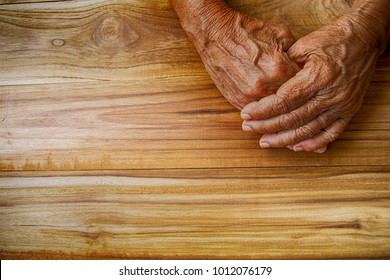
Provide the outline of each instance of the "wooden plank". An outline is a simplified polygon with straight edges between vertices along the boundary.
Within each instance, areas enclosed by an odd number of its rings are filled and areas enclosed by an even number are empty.
[[[0,27],[2,31],[0,45],[0,57],[2,64],[0,71],[0,84],[35,84],[82,81],[138,80],[146,78],[197,75],[207,76],[199,57],[184,33],[173,10],[166,1],[81,1],[76,5],[72,2],[56,2],[50,3],[0,6]]]
[[[248,178],[245,173],[253,177],[253,170],[225,172],[225,179],[207,170],[197,170],[195,179],[188,175],[187,170],[177,170],[169,176],[162,170],[157,177],[105,176],[87,176],[4,178],[0,181],[1,201],[0,221],[2,228],[0,235],[1,257],[46,258],[244,258],[388,258],[390,253],[390,217],[388,209],[390,198],[388,188],[389,174],[368,171],[361,173],[336,173],[312,178],[318,171],[311,169],[304,171],[297,177],[289,171],[284,173],[279,168],[277,177],[272,169],[264,172],[261,176]]]
[[[121,177],[144,178],[186,179],[230,179],[284,179],[288,180],[289,178],[302,179],[322,178],[323,179],[337,178],[339,176],[357,174],[358,176],[363,173],[382,174],[390,173],[390,166],[378,166],[367,165],[363,166],[304,166],[283,168],[279,167],[233,168],[195,169],[196,168],[174,169],[118,169],[72,170],[60,170],[40,171],[36,170],[30,171],[4,171],[0,172],[0,178],[9,178],[18,177],[22,178],[29,177],[54,177],[79,176],[101,177],[108,176]]]
[[[29,3],[29,4],[33,3],[50,2],[68,1],[70,0],[0,0],[0,5],[8,4],[24,4]]]
[[[93,1],[79,1],[77,5],[70,1],[59,1],[47,3],[12,5],[1,5],[0,10],[0,25],[2,32],[2,39],[0,43],[0,57],[2,64],[0,71],[0,84],[35,84],[79,81],[134,80],[153,77],[192,76],[208,76],[198,56],[182,30],[175,14],[167,1],[158,0],[150,1]],[[244,12],[267,19],[288,24],[297,38],[331,21],[348,8],[347,1],[323,1],[320,7],[316,1],[251,1],[228,1],[232,6]]]
[[[286,149],[260,150],[257,136],[241,132],[239,112],[227,103],[213,85],[196,52],[187,39],[174,12],[166,0],[122,0],[116,1],[96,0],[80,1],[2,0],[0,11],[0,258],[227,258],[275,259],[328,258],[390,258],[389,204],[390,162],[390,50],[380,58],[364,105],[338,141],[331,145],[328,152],[322,155],[290,152]],[[335,19],[347,9],[352,1],[264,0],[235,0],[229,2],[233,7],[252,15],[288,24],[297,38]]]
[[[58,94],[58,84],[37,87],[25,86],[1,87],[0,92],[2,116],[0,162],[3,170],[36,170],[109,169],[169,168],[194,168],[323,165],[390,165],[389,151],[390,94],[378,83],[373,84],[371,94],[360,113],[355,118],[350,129],[331,147],[329,152],[321,155],[292,152],[288,150],[262,150],[258,147],[257,136],[241,132],[239,113],[224,100],[208,79],[190,80],[178,89],[179,80],[172,79],[166,80],[149,80],[147,89],[143,82],[119,83],[106,83],[106,87],[96,92],[96,83],[64,84]]]

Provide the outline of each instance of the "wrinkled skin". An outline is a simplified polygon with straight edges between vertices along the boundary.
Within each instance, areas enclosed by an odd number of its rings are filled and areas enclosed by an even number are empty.
[[[296,64],[291,62],[286,53],[288,49],[293,41],[293,37],[287,27],[254,19],[237,12],[232,18],[224,27],[227,31],[221,30],[229,37],[215,38],[210,38],[205,48],[199,52],[202,59],[209,73],[218,89],[231,104],[237,108],[241,109],[250,102],[258,100],[266,96],[276,93],[277,89],[286,81],[296,74],[299,68]]]
[[[318,30],[293,43],[292,35],[286,26],[251,18],[231,9],[223,0],[171,0],[185,30],[198,51],[215,84],[228,101],[238,109],[242,109],[241,116],[244,121],[242,126],[243,130],[263,134],[260,143],[263,148],[274,147],[288,147],[296,151],[309,151],[324,152],[329,144],[339,137],[361,106],[378,56],[383,51],[389,36],[390,0],[356,0],[352,10],[333,23]]]
[[[222,1],[207,1],[202,8],[198,1],[182,1],[175,5],[175,1],[171,1],[181,17],[183,27],[198,51],[214,83],[227,100],[238,109],[242,109],[248,103],[259,100],[264,97],[275,93],[282,84],[296,74],[300,68],[288,58],[286,52],[295,40],[287,26],[259,20],[240,13],[230,8]],[[189,16],[184,9],[189,10],[198,4],[196,16]]]
[[[247,105],[241,112],[243,120],[243,130],[264,134],[259,142],[263,148],[274,147],[288,147],[296,151],[306,151],[325,152],[327,145],[337,139],[345,129],[352,118],[361,107],[365,95],[374,69],[377,58],[383,50],[383,46],[378,46],[378,39],[375,35],[375,28],[380,25],[376,22],[370,22],[363,19],[359,20],[356,15],[346,14],[333,23],[323,27],[297,41],[288,51],[289,57],[304,68],[297,75],[281,86],[277,93]]]

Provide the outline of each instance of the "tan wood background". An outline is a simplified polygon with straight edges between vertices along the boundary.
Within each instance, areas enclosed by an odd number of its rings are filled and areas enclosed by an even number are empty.
[[[0,0],[0,255],[1,259],[18,258],[76,259],[117,258],[251,258],[283,259],[322,258],[390,258],[390,51],[386,52],[380,59],[363,107],[338,141],[332,144],[325,154],[295,153],[286,149],[261,150],[258,145],[259,136],[242,132],[239,112],[227,103],[213,85],[194,48],[189,42],[167,0],[72,1]],[[297,38],[335,19],[348,9],[351,1],[331,0],[320,1],[298,0],[231,0],[230,4],[240,10],[258,17],[288,24]]]

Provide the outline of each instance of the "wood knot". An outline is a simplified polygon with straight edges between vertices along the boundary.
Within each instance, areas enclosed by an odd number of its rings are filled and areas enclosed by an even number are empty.
[[[65,43],[65,41],[61,39],[53,39],[51,42],[53,46],[59,47],[64,45]]]
[[[121,47],[126,47],[132,44],[138,40],[140,36],[132,29],[129,23],[129,19],[122,16],[116,15],[112,15],[104,18],[99,21],[95,30],[93,34],[93,39],[96,45],[100,47],[116,48]]]

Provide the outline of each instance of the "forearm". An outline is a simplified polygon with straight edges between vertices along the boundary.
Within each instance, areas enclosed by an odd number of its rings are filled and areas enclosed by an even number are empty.
[[[369,43],[373,44],[379,51],[379,54],[383,52],[387,44],[390,37],[390,0],[356,0],[348,13],[352,17],[350,17],[356,24],[357,28],[371,40]]]
[[[170,0],[171,3],[179,17],[184,30],[185,30],[197,48],[198,47],[203,48],[206,43],[207,45],[207,40],[211,38],[217,39],[218,37],[227,36],[227,33],[221,34],[219,32],[223,26],[229,23],[234,16],[234,12],[227,4],[224,0]]]

